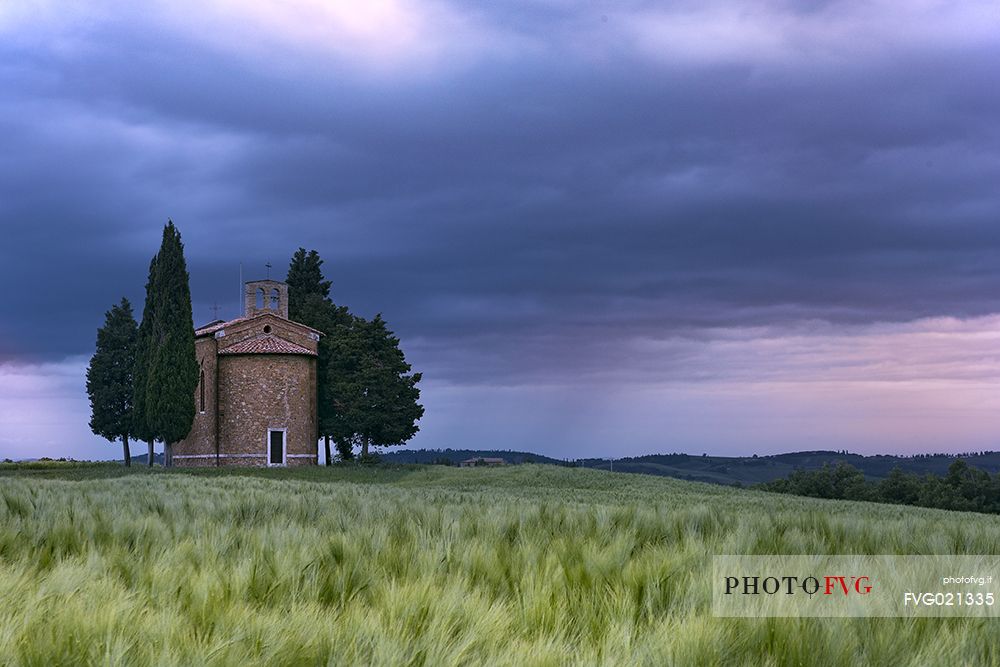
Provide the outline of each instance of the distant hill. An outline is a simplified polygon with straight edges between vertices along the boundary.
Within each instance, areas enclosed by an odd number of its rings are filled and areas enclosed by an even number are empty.
[[[970,465],[993,474],[1000,472],[1000,451],[973,452],[959,455],[941,454],[906,456],[882,455],[866,456],[847,452],[825,451],[806,451],[764,456],[737,457],[705,456],[686,454],[656,454],[610,460],[593,458],[572,460],[563,460],[530,452],[511,450],[435,449],[381,451],[383,461],[398,463],[436,464],[448,460],[454,465],[471,458],[502,458],[510,464],[537,463],[564,466],[575,466],[619,472],[639,473],[726,485],[749,485],[785,478],[797,470],[816,470],[827,464],[847,463],[862,471],[867,479],[876,481],[886,476],[896,465],[908,473],[945,475],[950,464],[960,457]],[[143,453],[132,457],[133,465],[145,465],[147,456]],[[163,455],[159,453],[154,455],[154,464],[162,465]]]
[[[528,452],[504,450],[472,450],[468,449],[420,450],[404,450],[384,451],[380,453],[381,460],[397,463],[408,463],[429,464],[438,463],[446,459],[456,465],[466,459],[482,457],[487,458],[493,457],[502,458],[511,464],[532,463],[539,463],[568,466],[573,462],[553,458]],[[147,453],[131,456],[133,465],[146,465],[147,459]],[[163,452],[154,453],[154,465],[163,465]]]
[[[971,465],[994,474],[1000,470],[1000,452],[980,452],[957,455],[944,454],[908,456],[879,455],[867,456],[845,452],[825,451],[806,451],[758,457],[724,457],[677,454],[630,457],[614,461],[614,471],[645,473],[711,483],[748,485],[788,477],[793,471],[819,469],[825,464],[847,463],[861,470],[869,480],[877,480],[887,476],[895,466],[912,473],[943,475],[957,458],[963,458]],[[598,459],[580,460],[580,465],[608,470],[612,465],[609,461]]]
[[[442,459],[446,459],[457,465],[461,461],[471,458],[484,457],[497,457],[505,459],[508,463],[515,464],[534,462],[557,465],[573,465],[570,462],[527,452],[500,450],[455,450],[451,449],[439,450],[404,450],[380,453],[382,460],[398,463],[413,463],[426,464],[439,463]],[[147,459],[147,453],[131,456],[132,465],[146,465]],[[154,465],[163,465],[163,452],[154,453]]]
[[[502,458],[513,464],[529,461],[559,465],[577,465],[581,467],[657,475],[727,485],[749,485],[787,477],[794,471],[818,469],[824,465],[845,462],[861,470],[869,480],[877,480],[887,476],[895,466],[912,473],[943,475],[954,460],[961,458],[973,466],[995,474],[1000,471],[1000,451],[976,452],[958,455],[942,454],[908,456],[878,455],[871,456],[835,451],[807,451],[755,457],[729,457],[682,454],[658,454],[616,459],[612,462],[606,459],[580,459],[570,462],[527,452],[498,450],[403,450],[383,453],[382,458],[387,461],[411,463],[434,463],[443,459],[457,463],[468,458],[483,457]]]
[[[571,465],[571,462],[528,452],[507,450],[488,450],[450,449],[439,450],[409,450],[405,449],[379,452],[382,460],[398,463],[407,463],[430,464],[447,460],[456,465],[462,461],[474,458],[502,458],[510,464],[533,463],[540,463],[556,465]]]

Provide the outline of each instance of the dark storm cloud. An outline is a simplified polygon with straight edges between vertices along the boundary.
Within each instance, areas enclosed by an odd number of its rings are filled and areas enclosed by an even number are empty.
[[[69,30],[28,23],[0,45],[0,219],[4,233],[2,279],[27,288],[8,291],[0,332],[0,355],[22,358],[87,353],[104,310],[124,293],[140,306],[146,267],[167,216],[178,222],[186,241],[198,322],[209,319],[213,302],[234,314],[240,261],[250,279],[271,259],[279,276],[296,246],[316,247],[325,258],[337,300],[366,315],[381,310],[408,343],[419,365],[450,380],[473,382],[579,370],[617,363],[616,344],[633,338],[700,337],[710,328],[816,320],[852,324],[940,315],[972,316],[1000,310],[1000,190],[1000,87],[996,86],[997,39],[922,38],[934,25],[902,25],[912,39],[879,39],[879,30],[830,37],[814,50],[763,41],[710,46],[715,34],[678,40],[667,17],[668,45],[658,52],[656,6],[577,8],[534,4],[523,7],[488,5],[471,16],[489,45],[463,62],[445,58],[415,71],[371,72],[347,59],[293,49],[255,59],[182,27],[128,13],[116,20],[104,15]],[[825,20],[833,4],[760,5],[793,21]],[[892,35],[891,12],[878,27]]]

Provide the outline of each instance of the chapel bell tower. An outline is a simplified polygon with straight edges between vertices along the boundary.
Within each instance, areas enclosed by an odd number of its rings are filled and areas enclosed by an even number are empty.
[[[264,313],[271,313],[288,320],[288,287],[286,283],[269,279],[246,282],[244,286],[244,317],[252,317]]]

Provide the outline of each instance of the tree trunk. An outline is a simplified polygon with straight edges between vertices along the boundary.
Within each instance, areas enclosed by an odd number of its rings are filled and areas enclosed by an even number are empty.
[[[369,450],[369,445],[370,439],[367,437],[362,437],[362,458],[367,459]]]
[[[326,460],[324,465],[329,466],[332,464],[331,459],[330,436],[325,434],[324,439],[325,454]]]
[[[131,460],[128,436],[125,434],[122,438],[124,460],[124,464],[127,468],[131,466]]]
[[[171,443],[164,442],[164,467],[172,467],[173,463],[172,458],[172,447]]]
[[[147,465],[152,468],[154,460],[154,441],[151,439],[147,442],[148,446],[148,458]]]

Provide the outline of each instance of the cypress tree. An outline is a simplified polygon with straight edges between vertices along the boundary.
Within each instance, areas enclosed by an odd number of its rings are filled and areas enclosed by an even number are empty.
[[[332,462],[330,440],[333,434],[333,404],[328,392],[327,374],[329,370],[334,336],[338,325],[350,322],[351,317],[345,307],[336,306],[329,297],[331,282],[324,278],[321,268],[323,261],[315,250],[307,251],[300,247],[292,257],[286,279],[289,289],[289,318],[318,330],[325,334],[320,340],[318,346],[317,375],[318,437],[323,436],[327,466]]]
[[[86,375],[86,386],[92,412],[89,424],[92,432],[107,439],[111,442],[121,438],[125,466],[131,466],[129,442],[133,427],[132,403],[133,395],[133,373],[138,332],[131,305],[124,297],[119,303],[106,313],[104,326],[98,329],[95,355],[91,358]]]
[[[164,229],[160,250],[155,259],[155,269],[151,274],[151,289],[153,311],[150,323],[150,345],[145,352],[148,360],[145,381],[145,422],[149,433],[164,443],[166,465],[172,465],[171,446],[189,433],[195,416],[195,390],[200,376],[195,354],[195,345],[189,279],[180,234],[172,222],[168,221]]]
[[[148,454],[147,465],[152,467],[154,459],[154,444],[155,436],[148,422],[146,404],[148,371],[153,344],[152,331],[155,318],[154,288],[154,276],[156,269],[156,255],[151,260],[146,286],[146,294],[142,320],[138,330],[135,361],[133,376],[133,435],[148,443]]]
[[[425,410],[418,402],[420,392],[416,385],[421,379],[421,373],[410,373],[412,369],[399,346],[399,340],[388,328],[380,314],[370,321],[354,316],[350,325],[340,325],[333,336],[330,368],[327,375],[327,392],[334,409],[330,422],[332,433],[339,446],[360,442],[363,458],[367,457],[371,446],[401,446],[419,431],[418,422]]]
[[[315,297],[328,301],[332,283],[324,279],[321,269],[323,262],[316,250],[307,251],[300,247],[294,254],[290,263],[286,279],[289,290],[289,319],[313,326],[304,320],[312,316],[316,303]]]

